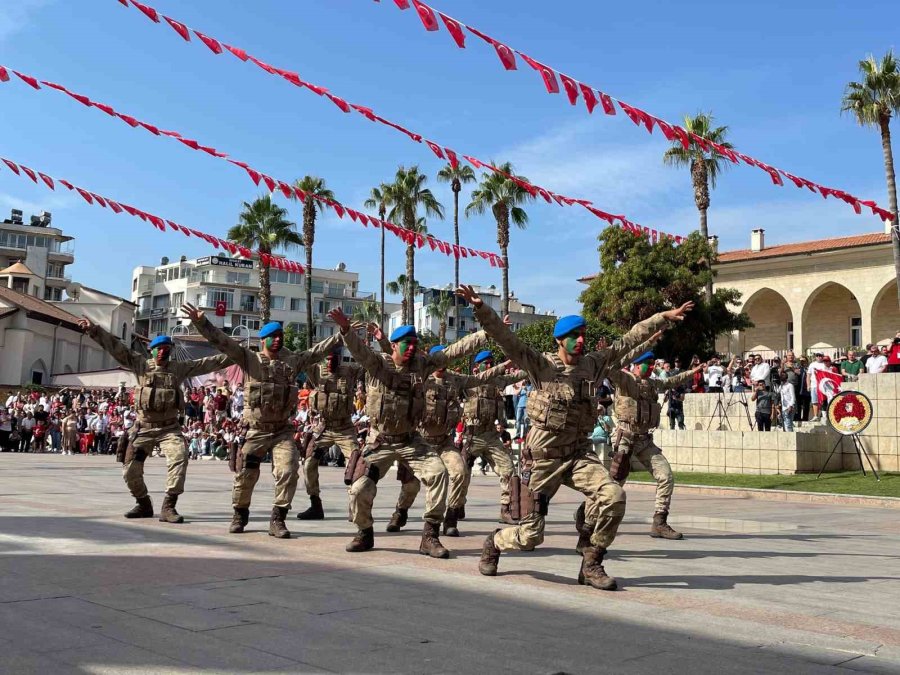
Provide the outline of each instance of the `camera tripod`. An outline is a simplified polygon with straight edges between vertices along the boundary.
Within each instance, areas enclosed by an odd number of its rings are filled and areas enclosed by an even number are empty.
[[[728,411],[735,402],[743,406],[750,430],[754,429],[755,424],[749,413],[749,404],[747,400],[746,392],[737,392],[731,391],[726,401],[724,392],[718,392],[716,405],[708,421],[707,430],[709,430],[714,419],[718,418],[718,423],[717,430],[724,430],[727,425],[727,430],[733,430],[728,415]],[[739,399],[734,402],[734,398],[737,393]]]

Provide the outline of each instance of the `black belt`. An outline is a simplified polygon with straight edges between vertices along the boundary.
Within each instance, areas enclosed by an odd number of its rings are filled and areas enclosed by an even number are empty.
[[[390,435],[386,434],[379,434],[378,439],[386,443],[398,443],[407,442],[411,440],[413,435],[410,431],[406,433]]]

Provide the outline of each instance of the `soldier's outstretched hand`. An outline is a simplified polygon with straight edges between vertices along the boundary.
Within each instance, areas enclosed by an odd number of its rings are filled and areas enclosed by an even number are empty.
[[[694,307],[694,303],[690,300],[679,307],[679,308],[667,311],[662,313],[667,320],[674,322],[684,320],[687,313],[691,311]]]
[[[366,324],[367,334],[375,340],[379,341],[384,338],[384,334],[379,325],[373,322]]]
[[[88,318],[82,316],[77,322],[80,329],[85,332],[89,331],[94,325]]]
[[[350,330],[351,324],[349,318],[344,313],[340,307],[328,311],[328,315],[340,328],[342,333],[346,333]]]
[[[502,320],[504,324],[504,325],[508,326],[508,327],[512,325],[512,322],[509,314],[505,315],[504,315]]]
[[[188,303],[184,303],[181,307],[181,311],[189,318],[195,323],[200,322],[204,316],[204,312],[200,310],[196,307]]]
[[[468,285],[462,285],[456,290],[456,294],[474,307],[480,307],[483,303],[483,302],[472,286]]]

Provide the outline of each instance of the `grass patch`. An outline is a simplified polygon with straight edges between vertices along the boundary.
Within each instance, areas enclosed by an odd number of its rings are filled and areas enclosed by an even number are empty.
[[[676,472],[675,477],[676,484],[687,484],[747,488],[786,490],[888,497],[900,497],[900,473],[879,473],[881,480],[877,482],[870,472],[865,478],[859,471],[846,471],[848,472],[825,473],[817,480],[815,474],[783,475],[754,475]],[[652,476],[647,472],[637,471],[630,474],[629,480],[653,482]]]

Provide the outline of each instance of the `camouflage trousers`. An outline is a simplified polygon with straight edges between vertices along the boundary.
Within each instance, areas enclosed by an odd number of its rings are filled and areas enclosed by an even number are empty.
[[[351,453],[358,448],[355,428],[351,425],[341,429],[332,430],[327,428],[321,437],[315,443],[315,451],[303,461],[303,470],[306,492],[309,497],[316,497],[320,496],[319,473],[319,466],[321,460],[332,445],[337,445],[344,456],[345,460],[349,460]]]
[[[471,477],[471,473],[465,463],[460,452],[453,443],[453,435],[451,434],[443,441],[432,446],[440,457],[446,468],[448,476],[448,485],[447,508],[459,508],[465,505],[467,492]],[[420,481],[414,478],[402,483],[396,509],[407,509],[411,508],[420,490]]]
[[[166,458],[167,466],[166,492],[176,495],[181,495],[184,491],[188,458],[186,442],[179,425],[176,423],[162,428],[141,428],[133,441],[133,452],[126,456],[123,468],[123,478],[131,493],[137,500],[148,496],[148,490],[144,480],[144,462],[158,445]]]
[[[470,457],[480,458],[484,461],[489,461],[498,475],[501,488],[500,505],[508,505],[510,501],[510,480],[515,472],[511,450],[506,448],[496,430],[491,430],[466,436],[467,451]]]
[[[674,477],[669,464],[662,451],[653,441],[652,434],[635,435],[630,442],[623,436],[617,448],[621,451],[627,451],[630,446],[632,462],[636,460],[651,473],[657,484],[655,504],[655,512],[657,513],[669,511],[674,488]]]
[[[297,485],[299,474],[299,454],[293,439],[294,429],[287,423],[282,429],[273,432],[250,429],[245,442],[240,451],[243,457],[243,466],[233,479],[232,504],[234,508],[249,508],[254,488],[260,476],[260,462],[271,449],[272,456],[272,472],[275,484],[273,506],[290,509]]]
[[[424,521],[436,524],[443,522],[447,501],[448,474],[446,467],[436,451],[422,439],[419,434],[413,433],[407,441],[392,443],[382,443],[376,447],[366,446],[363,451],[363,457],[369,469],[368,474],[359,478],[350,486],[349,496],[350,521],[356,524],[359,529],[365,529],[373,526],[372,509],[377,490],[377,480],[385,475],[395,461],[402,461],[407,464],[415,476],[426,487]]]
[[[612,544],[625,513],[626,501],[625,493],[621,486],[613,481],[597,456],[587,448],[580,448],[575,453],[562,458],[523,459],[522,470],[522,491],[529,490],[536,496],[534,510],[522,518],[517,526],[505,528],[495,534],[494,543],[501,550],[532,550],[543,542],[546,517],[550,501],[561,486],[566,486],[585,495],[585,516],[586,526],[592,529],[591,544],[606,549]]]

